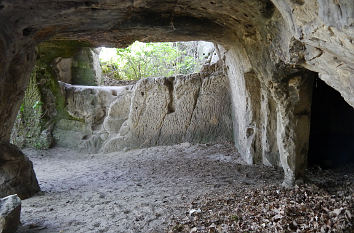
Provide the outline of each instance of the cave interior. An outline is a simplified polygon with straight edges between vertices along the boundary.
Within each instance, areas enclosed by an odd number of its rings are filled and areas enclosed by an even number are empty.
[[[313,87],[311,113],[311,122],[309,142],[308,162],[310,167],[317,165],[323,168],[338,168],[354,162],[354,109],[345,101],[338,91],[335,90],[319,78],[315,78]]]

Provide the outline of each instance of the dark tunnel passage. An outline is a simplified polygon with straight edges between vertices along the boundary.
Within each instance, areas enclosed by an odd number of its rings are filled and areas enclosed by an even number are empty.
[[[312,101],[311,124],[309,143],[309,151],[308,158],[309,166],[317,165],[323,168],[338,168],[354,162],[354,108],[347,104],[340,94],[334,89],[318,78],[316,78],[314,82]]]

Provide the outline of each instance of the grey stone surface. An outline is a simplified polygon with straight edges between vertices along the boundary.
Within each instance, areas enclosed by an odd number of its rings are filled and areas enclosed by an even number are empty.
[[[125,100],[129,100],[132,87],[130,86],[118,87],[107,87],[85,86],[72,85],[60,82],[65,98],[66,105],[65,108],[70,115],[71,119],[62,119],[57,122],[54,128],[53,133],[56,145],[92,152],[98,152],[104,139],[109,132],[120,126],[116,121],[122,118],[121,121],[125,121],[125,116],[119,114],[122,106],[110,107],[112,103],[116,103],[119,105]],[[129,110],[130,103],[128,102],[126,106]],[[118,115],[114,113],[118,110]],[[105,127],[108,129],[106,133]]]
[[[72,59],[71,72],[72,73],[71,84],[93,86],[100,85],[102,81],[102,71],[99,62],[99,49],[82,48],[74,55]]]
[[[232,141],[231,99],[229,93],[229,82],[221,67],[215,65],[201,73],[183,76],[164,78],[149,78],[141,80],[134,86],[118,87],[87,87],[71,85],[62,83],[66,96],[67,110],[73,118],[72,120],[61,120],[57,123],[53,133],[57,145],[79,149],[92,152],[98,152],[101,148],[105,152],[111,152],[120,150],[159,145],[169,145],[183,142],[204,143],[211,142]]]
[[[4,142],[0,142],[0,197],[2,197],[13,194],[17,194],[20,198],[24,199],[30,197],[34,194],[40,190],[35,174],[33,170],[32,162],[15,146],[9,143]]]
[[[335,89],[339,91],[347,102],[354,107],[354,83],[353,79],[354,67],[354,5],[352,0],[344,0],[334,1],[330,0],[308,1],[302,1],[302,5],[294,1],[288,0],[284,1],[280,0],[273,0],[274,3],[282,16],[287,27],[288,33],[303,44],[303,48],[295,53],[293,57],[300,57],[299,52],[302,56],[302,62],[304,67],[319,73],[320,78]]]
[[[128,119],[122,126],[118,134],[110,134],[109,138],[103,147],[103,151],[110,152],[118,150],[159,145],[169,145],[183,142],[200,143],[212,143],[224,141],[232,141],[232,126],[229,89],[229,83],[227,77],[222,73],[222,68],[215,65],[207,71],[196,74],[166,78],[149,78],[141,80],[135,86],[131,101],[131,105]]]
[[[283,70],[281,75],[288,75],[287,81],[278,83],[273,80],[266,81],[257,70],[253,69],[252,62],[247,57],[247,51],[243,49],[224,51],[226,57],[225,62],[228,68],[228,76],[230,80],[233,110],[234,134],[235,144],[244,160],[250,164],[257,163],[262,163],[266,165],[283,167],[285,174],[284,186],[292,186],[296,177],[301,177],[306,167],[307,160],[308,142],[310,127],[310,119],[313,73],[304,70],[297,72],[287,70]],[[276,72],[267,70],[267,72]]]
[[[61,81],[67,83],[72,83],[72,58],[63,58],[59,57],[54,60],[56,75],[58,79],[58,81]]]
[[[12,195],[4,198],[0,199],[0,233],[15,233],[19,224],[20,224],[21,203],[21,199],[16,195]]]
[[[214,43],[205,41],[198,41],[197,44],[197,51],[199,59],[201,60],[203,65],[211,65],[216,63],[219,59],[218,55],[215,48]]]
[[[54,58],[53,63],[54,69],[56,73],[57,80],[63,82],[70,84],[85,85],[89,85],[94,86],[103,84],[102,72],[99,59],[100,48],[95,49],[83,47],[84,48],[79,48],[77,52],[73,53],[71,57],[64,58],[60,57]],[[63,51],[65,48],[63,45]]]

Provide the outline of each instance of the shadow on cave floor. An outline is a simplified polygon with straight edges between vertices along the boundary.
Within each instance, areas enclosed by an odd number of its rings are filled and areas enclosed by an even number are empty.
[[[192,145],[184,143],[173,146],[165,146],[106,154],[85,154],[62,148],[55,148],[45,151],[37,151],[33,149],[25,149],[24,153],[28,155],[32,161],[42,190],[37,196],[23,201],[21,221],[22,225],[18,232],[122,232],[164,232],[172,216],[184,214],[187,205],[196,197],[204,195],[223,195],[232,191],[246,189],[250,187],[261,187],[268,184],[280,184],[282,180],[282,171],[274,168],[259,166],[249,166],[241,164],[239,157],[231,145]]]
[[[167,232],[166,228],[171,227],[171,223],[174,219],[185,216],[195,203],[205,200],[225,198],[229,195],[235,195],[246,198],[256,190],[278,189],[282,181],[282,170],[274,168],[261,166],[249,166],[242,163],[240,157],[231,145],[191,145],[187,142],[178,145],[157,147],[105,154],[88,154],[76,152],[65,148],[55,148],[44,151],[25,149],[24,153],[28,155],[33,162],[34,166],[42,192],[35,196],[22,202],[21,225],[17,233],[81,232]],[[307,170],[306,181],[325,188],[334,194],[341,191],[343,184],[349,186],[353,189],[354,179],[354,169],[349,168],[345,171],[314,169]],[[208,208],[218,208],[218,202],[214,201]]]

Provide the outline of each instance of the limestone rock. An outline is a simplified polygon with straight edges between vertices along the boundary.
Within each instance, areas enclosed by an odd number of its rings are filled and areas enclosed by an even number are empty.
[[[354,45],[353,41],[354,37],[354,5],[352,0],[346,0],[332,1],[326,0],[310,1],[272,0],[283,17],[285,23],[293,37],[302,42],[304,46],[301,52],[303,56],[304,67],[319,73],[319,77],[329,85],[341,93],[343,97],[350,105],[354,107],[354,83],[353,79],[354,67]],[[300,57],[298,51],[293,55]],[[286,36],[284,32],[283,38]]]
[[[35,174],[33,170],[32,162],[15,146],[9,143],[1,142],[0,143],[0,197],[2,197],[13,194],[17,194],[21,199],[24,199],[30,197],[34,194],[40,190]]]
[[[232,140],[231,100],[230,95],[229,80],[224,74],[222,65],[219,63],[203,70],[201,73],[175,77],[147,78],[139,81],[135,86],[107,87],[96,87],[72,85],[61,83],[66,97],[66,108],[73,119],[62,119],[58,121],[53,133],[57,145],[64,146],[95,153],[102,149],[106,153],[126,149],[159,145],[169,145],[182,142],[201,143],[213,143]]]
[[[104,120],[103,125],[105,130],[109,133],[117,133],[119,132],[122,125],[128,118],[130,110],[131,104],[132,90],[129,86],[129,88],[125,88],[117,94],[117,96],[115,100],[110,104],[107,116]]]
[[[36,66],[31,75],[30,81],[26,91],[24,99],[21,105],[20,111],[18,113],[14,127],[12,131],[11,140],[10,142],[21,148],[24,147],[33,147],[42,149],[49,148],[51,141],[51,136],[49,132],[44,129],[48,126],[45,115],[49,112],[50,98],[46,98],[45,104],[49,108],[44,108],[43,96],[47,96],[43,93],[41,93],[41,88],[39,84],[41,81],[41,76],[38,74],[42,71],[40,67]]]
[[[92,130],[90,129],[89,125],[81,121],[75,120],[62,119],[57,122],[53,132],[55,143],[58,146],[73,148],[78,148],[78,144],[80,143],[82,139],[86,139],[88,137],[92,134]]]
[[[229,81],[223,72],[222,66],[219,64],[213,66],[204,72],[190,75],[165,78],[149,78],[141,80],[135,86],[131,99],[131,104],[128,119],[121,125],[119,133],[114,134],[112,131],[108,140],[103,146],[103,152],[109,152],[124,149],[130,149],[140,147],[146,147],[158,145],[168,145],[185,142],[198,143],[211,143],[231,141],[232,137],[231,103],[229,87]]]
[[[102,81],[102,73],[100,65],[98,56],[99,50],[92,49],[88,48],[82,48],[76,53],[72,59],[72,74],[71,83],[73,84],[93,86],[100,85]]]
[[[200,41],[199,41],[197,46],[197,50],[198,56],[201,61],[203,65],[211,65],[216,63],[219,59],[216,49],[213,43],[212,42]]]
[[[20,198],[16,195],[12,195],[4,198],[0,199],[0,233],[15,233],[19,224],[20,224],[21,202]]]
[[[84,86],[72,85],[64,83],[60,83],[66,99],[66,108],[72,119],[62,119],[57,122],[53,132],[55,143],[60,146],[68,147],[94,153],[98,152],[109,133],[117,133],[121,125],[128,117],[130,106],[131,91],[132,86],[110,87],[102,87]]]
[[[57,74],[58,81],[61,81],[67,83],[72,83],[72,58],[63,58],[59,57],[54,60],[55,68],[55,70]]]

